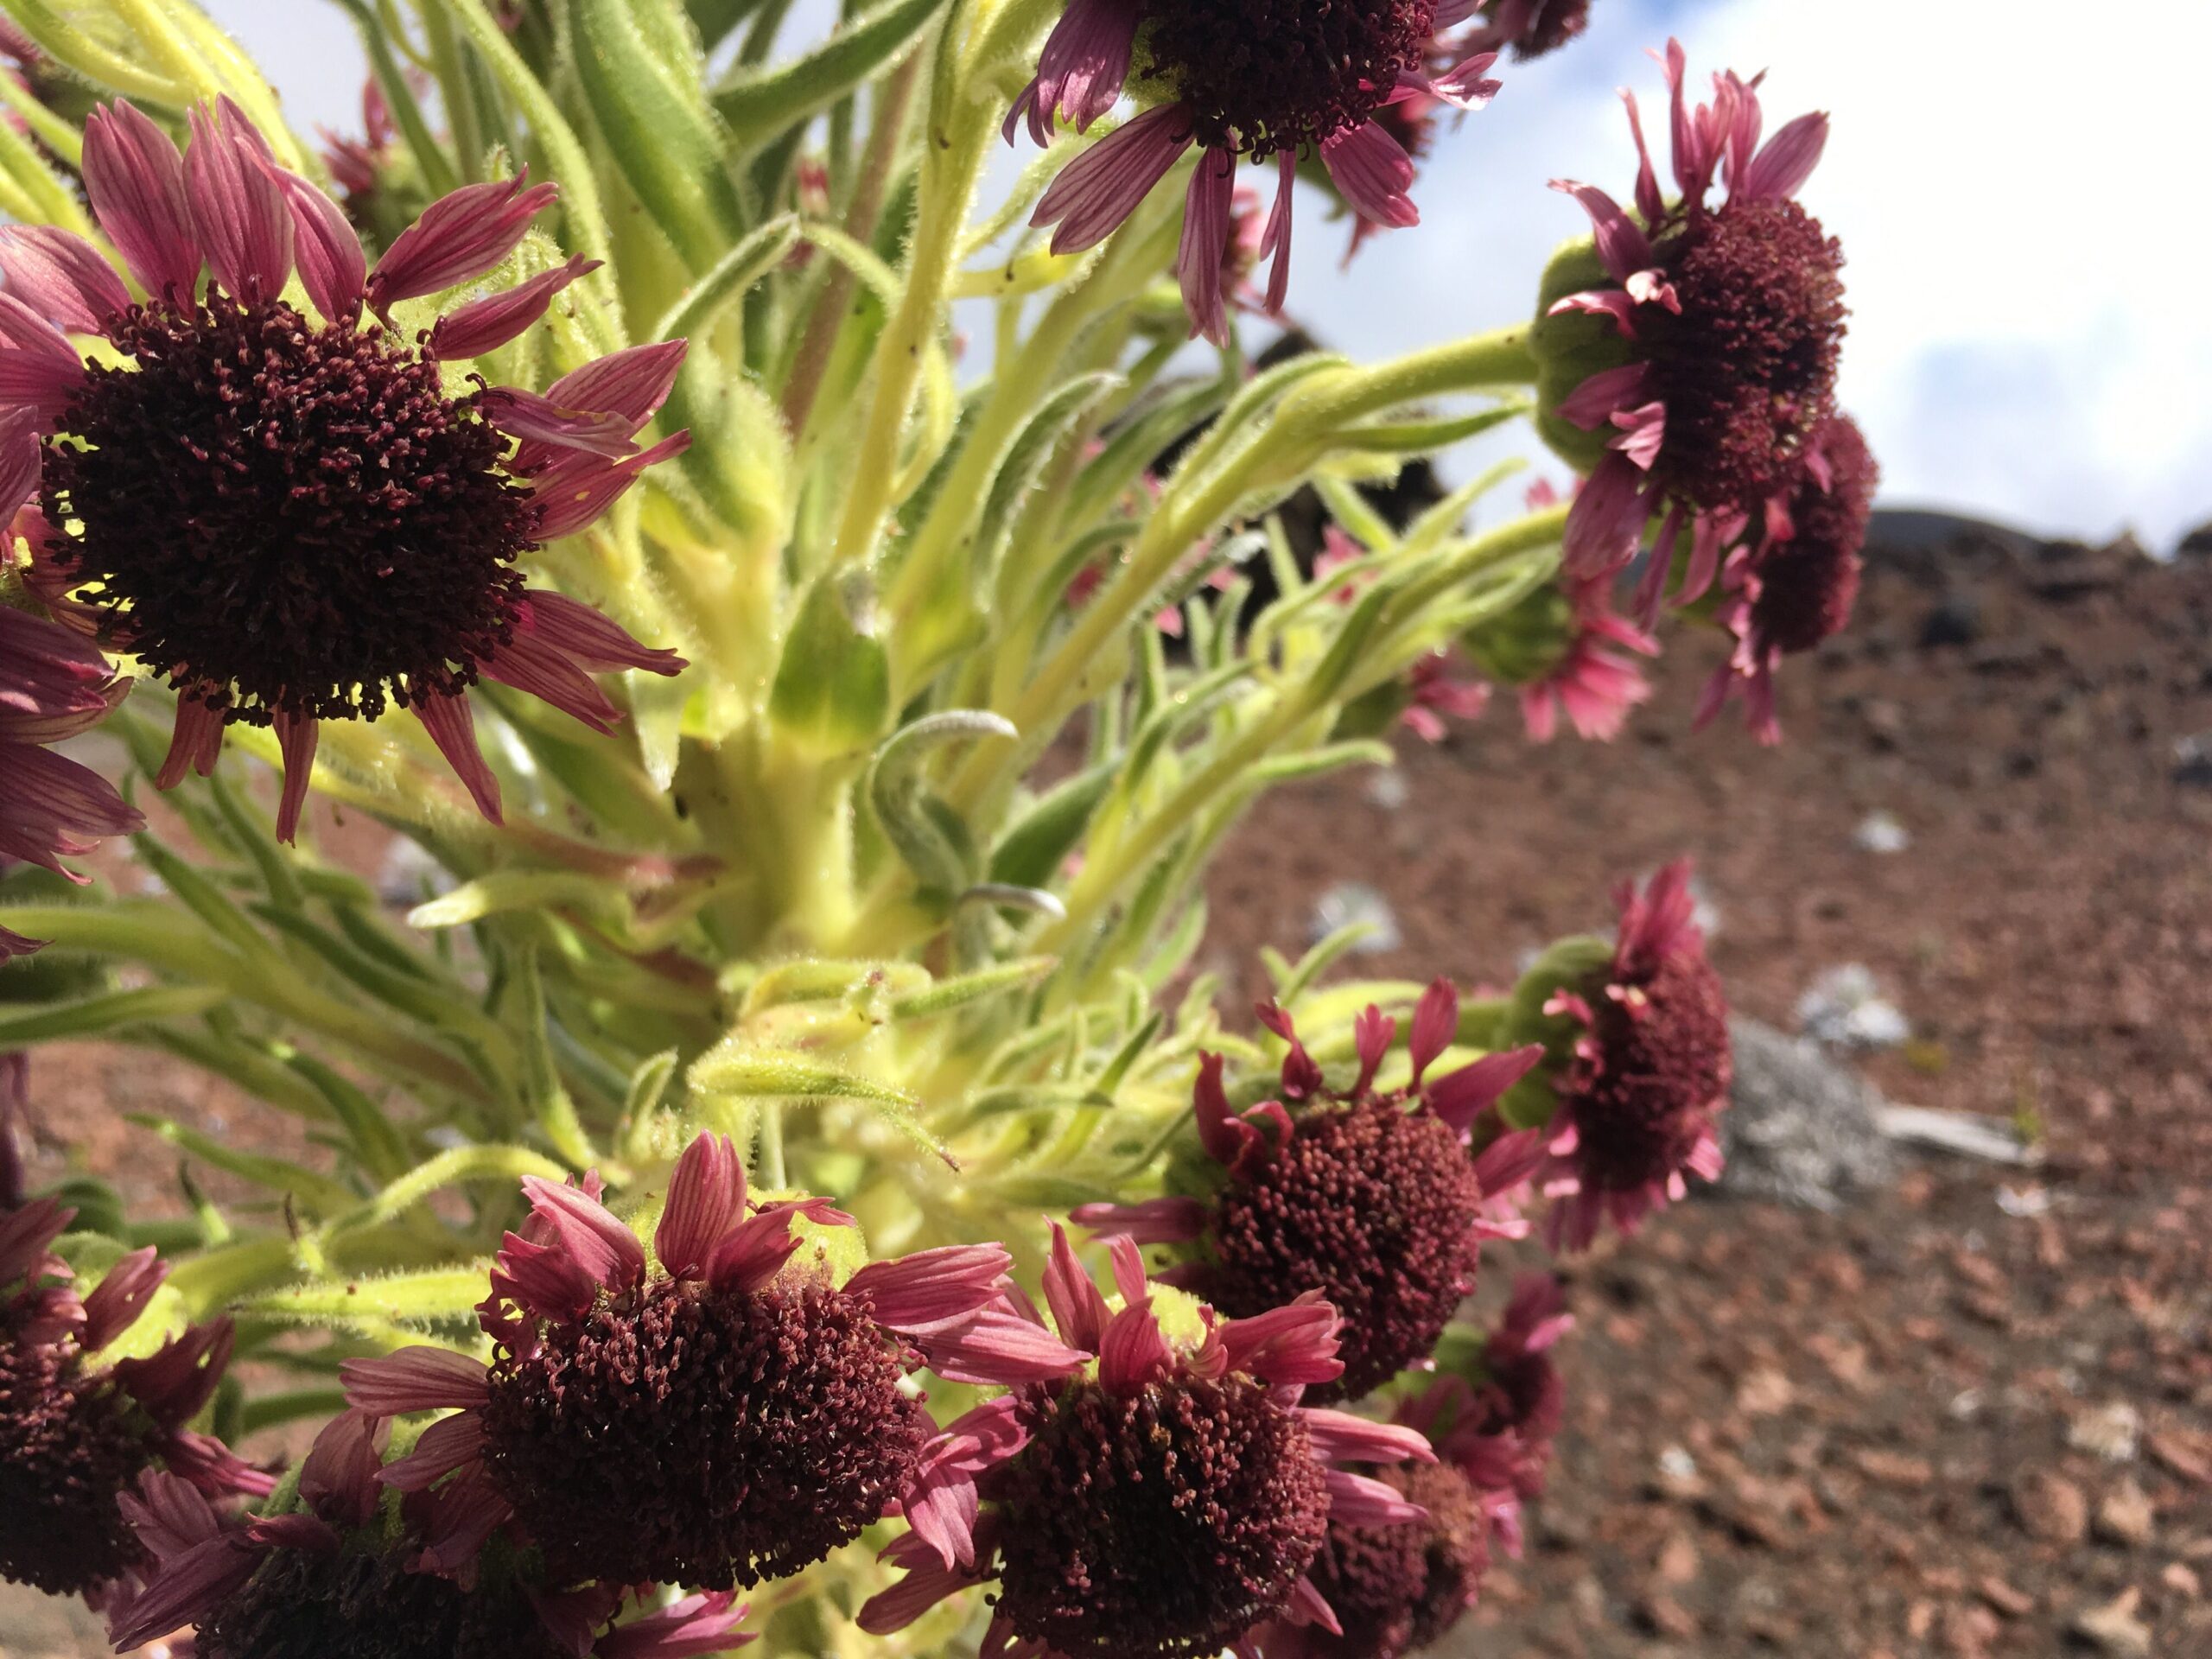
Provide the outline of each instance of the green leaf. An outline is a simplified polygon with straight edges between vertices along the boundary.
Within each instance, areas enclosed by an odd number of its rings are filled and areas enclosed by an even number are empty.
[[[820,758],[848,754],[874,742],[891,716],[888,661],[882,640],[856,622],[849,610],[842,579],[826,574],[810,590],[787,638],[770,697],[770,713],[779,728]]]
[[[276,1193],[289,1195],[303,1213],[318,1221],[353,1207],[358,1201],[355,1194],[340,1183],[283,1160],[232,1148],[198,1131],[164,1118],[137,1113],[126,1115],[130,1122],[143,1127],[192,1156]]]
[[[1065,858],[1083,837],[1097,807],[1114,782],[1117,767],[1109,762],[1064,780],[1040,798],[1007,832],[993,853],[988,874],[994,882],[1041,888],[1058,876]]]
[[[754,149],[829,106],[884,70],[919,43],[927,23],[946,3],[946,0],[887,0],[850,22],[810,52],[772,68],[735,72],[712,97],[712,106],[727,125],[737,149]]]
[[[569,0],[568,13],[573,37],[572,60],[587,102],[617,165],[641,203],[693,270],[707,270],[742,235],[746,216],[727,168],[725,139],[683,60],[674,61],[653,49],[639,23],[639,10],[664,6],[668,0]]]
[[[409,925],[426,931],[467,925],[492,915],[515,911],[537,911],[572,904],[593,909],[610,896],[605,878],[564,871],[505,870],[480,876],[411,910],[406,918]]]
[[[312,1056],[295,1052],[285,1063],[323,1097],[344,1129],[357,1160],[373,1179],[385,1183],[394,1179],[406,1172],[411,1160],[404,1140],[379,1108],[361,1089]]]
[[[952,710],[922,717],[893,734],[880,748],[866,780],[864,795],[886,837],[925,888],[951,895],[971,885],[978,861],[967,825],[924,785],[919,770],[931,750],[948,743],[988,737],[1018,739],[1018,730],[1001,716],[987,711]]]
[[[1056,957],[1042,957],[1022,959],[939,982],[923,990],[893,1000],[889,1009],[894,1020],[918,1020],[955,1009],[978,1000],[1032,984],[1047,976],[1056,964]]]
[[[524,947],[513,954],[514,992],[519,1002],[518,1013],[523,1027],[521,1083],[524,1098],[544,1135],[558,1154],[579,1170],[589,1167],[598,1157],[569,1094],[560,1077],[548,1035],[548,1015],[536,950]]]
[[[163,1020],[187,1019],[203,1014],[229,1000],[229,991],[216,986],[159,986],[105,994],[75,1001],[0,1014],[0,1052],[65,1038],[81,1037],[110,1031],[120,1027]]]
[[[714,327],[724,311],[782,263],[800,238],[800,225],[795,214],[779,214],[737,243],[687,288],[652,330],[651,340],[669,340],[703,334]]]
[[[175,854],[148,833],[132,837],[133,852],[172,893],[213,931],[250,959],[273,957],[276,954],[270,944],[233,902],[219,892],[202,872]]]
[[[339,1283],[311,1285],[257,1297],[245,1303],[242,1311],[262,1317],[311,1325],[442,1325],[474,1322],[476,1306],[488,1294],[488,1262],[467,1267],[385,1275],[365,1275]]]
[[[569,1173],[562,1165],[520,1146],[496,1144],[456,1147],[440,1154],[389,1183],[373,1198],[332,1218],[324,1230],[328,1237],[359,1228],[382,1226],[445,1187],[474,1182],[493,1182],[516,1192],[523,1177],[535,1175],[556,1182],[567,1180]]]
[[[749,1049],[730,1042],[709,1051],[693,1064],[689,1077],[693,1089],[737,1097],[789,1100],[849,1099],[912,1108],[919,1098],[895,1086],[841,1071],[798,1055]]]
[[[1351,427],[1338,435],[1337,446],[1350,450],[1400,455],[1426,454],[1436,452],[1522,416],[1530,406],[1524,399],[1515,399],[1468,416],[1430,420],[1384,423]]]

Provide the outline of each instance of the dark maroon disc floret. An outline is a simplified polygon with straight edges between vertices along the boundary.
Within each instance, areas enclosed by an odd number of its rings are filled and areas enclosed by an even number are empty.
[[[606,1302],[575,1325],[549,1324],[532,1351],[500,1354],[491,1372],[484,1459],[493,1480],[541,1546],[554,1580],[664,1581],[720,1591],[788,1576],[848,1542],[880,1517],[913,1468],[930,1428],[921,1404],[899,1388],[905,1372],[899,1351],[873,1319],[871,1299],[790,1274],[759,1291],[710,1290],[699,1281],[658,1281]]]
[[[1732,1075],[1726,996],[1719,977],[1700,949],[1669,953],[1639,983],[1592,989],[1591,1040],[1599,1058],[1571,1079],[1580,1141],[1575,1160],[1586,1184],[1601,1192],[1633,1192],[1682,1168],[1707,1128],[1707,1111],[1726,1095]]]
[[[117,1502],[151,1461],[144,1436],[128,1419],[129,1405],[108,1377],[85,1372],[73,1347],[64,1343],[25,1341],[0,1331],[0,1577],[56,1594],[79,1594],[120,1576],[145,1558]]]
[[[1338,1356],[1345,1369],[1338,1381],[1308,1389],[1309,1402],[1357,1398],[1426,1356],[1475,1281],[1478,1255],[1468,1229],[1484,1196],[1460,1139],[1441,1119],[1385,1098],[1324,1107],[1302,1114],[1288,1142],[1221,1188],[1210,1231],[1212,1257],[1199,1268],[1193,1288],[1231,1318],[1255,1316],[1318,1288],[1343,1317]]]
[[[1580,37],[1587,27],[1591,0],[1535,0],[1529,21],[1512,48],[1515,58],[1522,61],[1548,54]]]
[[[411,1545],[354,1538],[330,1554],[294,1549],[275,1549],[250,1580],[198,1626],[194,1651],[203,1659],[566,1659],[573,1650],[553,1639],[512,1576],[488,1565],[467,1591],[443,1577],[407,1570]]]
[[[480,662],[511,638],[523,580],[512,566],[530,543],[525,491],[499,469],[507,442],[464,398],[448,397],[437,369],[379,332],[317,326],[280,301],[244,306],[216,293],[195,313],[137,307],[111,329],[118,349],[137,359],[135,371],[92,365],[43,454],[46,515],[58,527],[76,520],[48,550],[105,613],[115,640],[235,720],[264,725],[271,715],[375,719],[388,704],[465,691]]]
[[[1880,473],[1856,423],[1840,415],[1824,426],[1816,441],[1830,476],[1826,488],[1808,474],[1789,499],[1793,535],[1762,559],[1756,569],[1761,588],[1751,613],[1755,636],[1789,654],[1809,650],[1845,630],[1851,619],[1863,570],[1862,555]]]
[[[1260,1383],[1236,1374],[1217,1382],[1182,1376],[1119,1398],[1089,1379],[1037,1392],[1027,1410],[1032,1441],[994,1477],[988,1491],[1002,1515],[1000,1611],[1017,1633],[1071,1659],[1160,1659],[1217,1653],[1282,1607],[1324,1542],[1330,1506],[1324,1476],[1303,1421]]]
[[[1637,306],[1635,321],[1651,367],[1653,397],[1665,404],[1667,426],[1654,472],[1670,493],[1706,511],[1738,507],[1786,486],[1801,466],[1808,441],[1832,412],[1845,315],[1840,245],[1793,200],[1735,200],[1719,212],[1694,213],[1658,245],[1661,262],[1680,302],[1679,315],[1655,302]]]
[[[1392,1659],[1427,1648],[1453,1625],[1466,1608],[1488,1564],[1487,1521],[1477,1493],[1456,1467],[1444,1464],[1411,1465],[1379,1471],[1377,1477],[1430,1512],[1427,1522],[1386,1527],[1334,1526],[1308,1574],[1343,1627],[1338,1637],[1315,1630],[1308,1637],[1315,1659]]]
[[[1148,7],[1136,61],[1139,75],[1160,84],[1188,109],[1200,144],[1236,149],[1255,160],[1325,140],[1369,120],[1402,73],[1420,69],[1433,31],[1435,0],[1158,0]]]

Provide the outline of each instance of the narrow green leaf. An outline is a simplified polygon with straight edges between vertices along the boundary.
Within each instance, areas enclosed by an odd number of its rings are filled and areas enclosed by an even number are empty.
[[[649,338],[663,341],[702,335],[713,328],[728,307],[742,298],[760,280],[781,264],[800,238],[800,225],[795,214],[778,215],[739,241],[690,285],[654,327]]]
[[[194,1018],[228,1001],[229,991],[216,986],[160,986],[110,993],[73,1002],[0,1014],[0,1052],[54,1039],[92,1035],[125,1026],[158,1020]]]
[[[373,1180],[389,1183],[406,1172],[411,1160],[404,1140],[377,1104],[362,1090],[313,1056],[294,1052],[285,1063],[308,1083],[327,1103],[342,1127],[357,1159]]]
[[[1039,957],[1015,961],[937,983],[923,990],[893,1000],[890,1014],[894,1020],[913,1020],[947,1012],[978,1000],[1034,983],[1049,974],[1056,964],[1056,957]]]
[[[570,903],[593,907],[609,895],[605,878],[564,871],[505,870],[480,876],[413,909],[405,918],[409,925],[427,931],[467,925],[496,914],[516,911],[538,911]]]
[[[571,60],[595,123],[624,178],[665,236],[694,271],[707,270],[741,236],[747,217],[727,169],[725,138],[694,81],[652,48],[639,22],[638,10],[660,0],[569,0],[568,15],[575,44]]]
[[[845,1072],[800,1056],[727,1045],[708,1052],[694,1063],[689,1077],[693,1089],[739,1097],[791,1100],[850,1099],[912,1108],[918,1098],[893,1085]]]
[[[1082,839],[1098,805],[1114,782],[1116,768],[1109,764],[1091,768],[1062,782],[1042,797],[1009,829],[993,853],[988,874],[992,881],[1042,888],[1058,875],[1066,856]]]
[[[413,1325],[472,1323],[477,1305],[488,1294],[488,1262],[470,1267],[385,1275],[366,1275],[335,1284],[306,1286],[257,1297],[244,1304],[244,1313],[302,1324],[338,1325],[378,1323]]]
[[[476,1182],[491,1182],[515,1191],[524,1176],[537,1176],[557,1182],[567,1180],[569,1172],[558,1163],[525,1147],[503,1144],[452,1147],[392,1180],[372,1199],[332,1218],[324,1230],[327,1237],[362,1228],[381,1226],[447,1187]]]
[[[810,52],[771,68],[737,72],[712,96],[712,105],[728,126],[735,149],[754,149],[824,109],[887,68],[921,41],[926,23],[947,3],[947,0],[887,0],[850,22]]]
[[[886,837],[923,887],[949,895],[971,885],[979,861],[966,823],[924,785],[920,769],[931,751],[948,743],[984,738],[1018,739],[1018,730],[1001,716],[986,711],[953,710],[922,717],[893,734],[880,748],[866,780],[864,796]]]
[[[127,1119],[200,1160],[278,1194],[289,1194],[303,1213],[316,1221],[353,1207],[357,1196],[341,1184],[287,1160],[232,1148],[196,1130],[165,1118],[133,1112]]]

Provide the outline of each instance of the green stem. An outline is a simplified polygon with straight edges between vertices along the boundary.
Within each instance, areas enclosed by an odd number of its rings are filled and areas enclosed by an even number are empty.
[[[468,84],[458,41],[448,14],[435,6],[423,12],[425,31],[450,126],[463,180],[472,183],[482,181],[486,146],[474,98]]]

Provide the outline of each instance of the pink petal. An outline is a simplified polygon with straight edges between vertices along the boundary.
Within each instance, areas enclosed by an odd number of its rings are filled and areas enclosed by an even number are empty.
[[[490,1280],[493,1294],[480,1308],[480,1321],[487,1334],[511,1344],[514,1338],[513,1323],[498,1316],[500,1301],[512,1300],[532,1317],[573,1322],[594,1306],[600,1287],[591,1274],[564,1249],[510,1232],[505,1235]]]
[[[1430,1518],[1427,1509],[1406,1500],[1396,1491],[1381,1481],[1332,1467],[1325,1471],[1325,1483],[1330,1496],[1332,1523],[1357,1527],[1411,1523]]]
[[[529,187],[526,172],[521,177],[463,186],[435,201],[392,241],[367,281],[370,307],[381,315],[402,301],[444,291],[486,274],[506,257],[526,233],[530,220],[556,199],[558,188],[550,183]]]
[[[1179,105],[1160,105],[1138,115],[1063,168],[1034,210],[1032,225],[1057,226],[1051,246],[1055,254],[1079,251],[1096,245],[1118,228],[1189,148],[1192,138],[1189,118]]]
[[[382,1417],[482,1406],[489,1401],[488,1372],[480,1362],[454,1351],[424,1345],[402,1349],[388,1356],[342,1361],[339,1374],[349,1406],[372,1416]]]
[[[767,1209],[746,1219],[724,1236],[708,1262],[706,1277],[715,1288],[757,1289],[771,1281],[800,1246],[801,1239],[790,1230],[796,1212],[787,1209]]]
[[[689,430],[676,434],[623,461],[611,464],[594,457],[572,453],[574,465],[556,467],[533,478],[533,531],[537,540],[551,541],[579,532],[597,520],[653,465],[683,454],[691,445]]]
[[[255,160],[268,157],[266,142],[226,96],[211,110],[202,105],[188,111],[191,138],[184,160],[188,195],[194,232],[213,278],[227,293],[250,304],[280,295],[290,273],[292,260],[292,222],[283,194]]]
[[[1071,1218],[1097,1236],[1123,1235],[1142,1245],[1190,1243],[1202,1236],[1211,1212],[1205,1205],[1196,1198],[1170,1196],[1128,1205],[1095,1203],[1081,1205],[1071,1212]]]
[[[319,743],[319,723],[315,719],[277,712],[272,717],[272,725],[278,740],[283,764],[283,782],[276,826],[276,838],[289,845],[294,841],[311,780],[314,758]]]
[[[49,1276],[68,1277],[69,1269],[59,1257],[49,1255],[49,1248],[74,1218],[77,1211],[49,1198],[41,1198],[10,1213],[0,1213],[0,1285],[29,1278]]]
[[[678,340],[634,346],[592,361],[555,381],[545,394],[550,401],[565,407],[620,413],[641,428],[664,403],[688,351],[688,341]]]
[[[1142,11],[1136,0],[1072,0],[1049,36],[1039,58],[1039,73],[1027,110],[1032,138],[1041,148],[1052,141],[1052,116],[1056,111],[1083,133],[1113,108],[1120,97],[1130,67],[1135,35]],[[1008,117],[1006,135],[1010,142],[1019,111]]]
[[[1320,144],[1323,164],[1352,209],[1371,223],[1391,228],[1407,228],[1420,223],[1420,213],[1408,194],[1414,180],[1414,165],[1397,140],[1372,119],[1335,134]]]
[[[156,788],[165,791],[175,787],[191,772],[204,777],[212,775],[220,751],[225,721],[223,713],[187,693],[179,697],[170,748],[155,779]]]
[[[1269,1383],[1313,1384],[1334,1380],[1344,1369],[1338,1358],[1339,1318],[1335,1309],[1315,1292],[1307,1292],[1293,1303],[1251,1318],[1224,1321],[1217,1332],[1231,1370],[1244,1372]]]
[[[488,1540],[512,1518],[512,1508],[486,1479],[467,1476],[440,1490],[428,1505],[427,1518],[420,1531],[424,1547],[410,1561],[410,1571],[435,1573],[467,1588],[474,1585],[479,1556]]]
[[[290,216],[295,259],[302,284],[317,311],[330,323],[350,326],[359,317],[365,290],[366,257],[359,238],[336,203],[314,184],[256,153],[252,157],[279,193]]]
[[[301,1470],[299,1491],[317,1515],[334,1524],[350,1529],[365,1526],[374,1516],[379,1498],[378,1474],[389,1432],[387,1420],[354,1409],[340,1413],[319,1432]]]
[[[1134,1395],[1172,1370],[1173,1357],[1148,1296],[1125,1306],[1109,1319],[1099,1348],[1099,1381],[1109,1393],[1126,1398]]]
[[[503,822],[499,783],[478,747],[472,707],[465,694],[449,696],[433,694],[418,697],[410,709],[469,792],[482,816],[494,825]]]
[[[667,676],[677,674],[685,665],[683,658],[672,651],[645,647],[603,613],[552,590],[532,588],[524,593],[517,618],[517,629],[557,650],[581,666],[598,673],[637,669]]]
[[[1043,1287],[1060,1338],[1076,1348],[1096,1354],[1110,1315],[1107,1302],[1076,1255],[1063,1228],[1056,1222],[1052,1224],[1051,1255],[1043,1276]]]
[[[168,1274],[168,1268],[150,1245],[123,1257],[84,1300],[85,1323],[78,1336],[80,1347],[86,1351],[96,1351],[123,1333],[134,1322]]]
[[[1460,1001],[1457,989],[1448,979],[1439,977],[1426,988],[1415,1008],[1409,1036],[1409,1053],[1412,1064],[1411,1087],[1418,1090],[1427,1068],[1456,1040]]]
[[[1541,1062],[1545,1053],[1541,1045],[1531,1045],[1489,1055],[1433,1082],[1425,1093],[1428,1109],[1458,1133],[1465,1134],[1477,1116]]]
[[[208,1404],[219,1383],[234,1345],[234,1328],[227,1318],[188,1328],[149,1358],[119,1361],[111,1370],[118,1382],[162,1430],[179,1430]]]
[[[186,188],[184,161],[166,133],[130,104],[119,100],[105,110],[95,110],[86,122],[82,176],[93,213],[133,275],[151,296],[189,303],[202,264]]]
[[[1635,197],[1638,212],[1646,226],[1656,225],[1665,214],[1665,204],[1646,140],[1639,105],[1632,91],[1624,88],[1619,92],[1627,112],[1639,161]]]
[[[1643,493],[1644,475],[1628,458],[1610,453],[1597,466],[1570,509],[1565,538],[1563,564],[1568,575],[1580,578],[1605,575],[1621,568],[1634,559],[1650,506]]]
[[[1621,289],[1582,291],[1567,296],[1552,303],[1548,315],[1557,315],[1573,311],[1605,316],[1612,321],[1622,337],[1633,340],[1638,337],[1634,321],[1637,300]]]
[[[598,1283],[611,1292],[630,1288],[642,1281],[645,1268],[645,1249],[634,1234],[601,1204],[574,1186],[558,1184],[541,1177],[525,1176],[521,1182],[524,1193],[531,1200],[533,1214],[547,1222],[561,1248]]]
[[[1225,347],[1229,338],[1223,269],[1230,234],[1236,162],[1235,150],[1216,146],[1203,153],[1189,183],[1177,263],[1178,276],[1193,338],[1202,336],[1217,346]]]
[[[715,1247],[744,1214],[746,1184],[741,1158],[730,1137],[702,1134],[685,1148],[671,1179],[666,1204],[655,1235],[655,1250],[664,1268],[677,1279],[702,1276]]]
[[[1355,1020],[1355,1041],[1361,1070],[1352,1092],[1355,1097],[1366,1095],[1395,1039],[1398,1023],[1394,1017],[1385,1015],[1377,1006],[1370,1002]]]
[[[1271,316],[1279,315],[1286,301],[1289,279],[1297,157],[1294,149],[1284,149],[1278,153],[1278,189],[1258,253],[1261,257],[1273,256],[1265,302],[1266,312]]]
[[[912,1337],[931,1334],[979,1310],[995,1300],[1012,1259],[999,1244],[991,1244],[944,1246],[865,1266],[851,1275],[843,1287],[848,1293],[866,1294],[873,1300],[875,1323]]]
[[[659,1611],[618,1628],[601,1638],[593,1650],[598,1659],[687,1659],[692,1656],[723,1653],[758,1639],[756,1632],[738,1632],[735,1627],[748,1614],[748,1605],[736,1602],[734,1591],[689,1595]]]
[[[886,1636],[906,1628],[933,1607],[978,1582],[971,1573],[926,1560],[911,1568],[899,1583],[871,1598],[861,1609],[855,1620],[861,1630],[873,1636]]]
[[[0,228],[0,272],[10,290],[54,324],[72,333],[100,334],[109,319],[129,308],[130,295],[120,277],[92,245],[71,232],[48,226],[11,225]]]
[[[405,1492],[426,1491],[448,1476],[479,1463],[485,1440],[485,1421],[480,1410],[471,1409],[442,1418],[423,1431],[407,1456],[384,1465],[375,1477],[381,1484]]]
[[[483,418],[518,439],[620,461],[636,453],[629,423],[619,414],[562,406],[537,393],[514,387],[492,387],[476,394],[474,403]]]
[[[1433,1464],[1438,1457],[1427,1435],[1417,1429],[1396,1424],[1378,1423],[1343,1411],[1303,1407],[1300,1414],[1311,1439],[1316,1457],[1328,1465],[1391,1464],[1407,1461]]]
[[[1083,1370],[1092,1356],[1067,1346],[1034,1321],[1008,1312],[988,1309],[944,1334],[921,1342],[931,1370],[948,1382],[1011,1386],[1065,1376]]]
[[[1292,1624],[1315,1626],[1339,1637],[1343,1633],[1341,1624],[1329,1603],[1308,1577],[1301,1575],[1294,1587],[1290,1601],[1285,1611],[1285,1617]]]
[[[130,1649],[210,1616],[253,1575],[266,1553],[240,1533],[213,1535],[163,1560],[144,1591],[114,1609],[107,1632],[118,1651]]]
[[[1817,167],[1828,137],[1829,121],[1823,112],[1798,117],[1779,130],[1770,139],[1732,188],[1732,197],[1752,200],[1779,200],[1795,195]]]
[[[0,411],[0,524],[14,520],[36,493],[41,480],[43,454],[38,438],[39,417],[34,410]]]
[[[1625,283],[1633,273],[1650,268],[1656,264],[1656,255],[1648,237],[1607,194],[1597,188],[1569,180],[1554,180],[1551,188],[1573,196],[1583,207],[1592,221],[1594,244],[1607,272],[1618,282]]]
[[[541,273],[512,288],[475,300],[442,317],[431,328],[427,353],[443,360],[470,358],[493,351],[522,334],[544,315],[553,298],[570,283],[599,267],[601,262],[572,255],[563,264]]]

